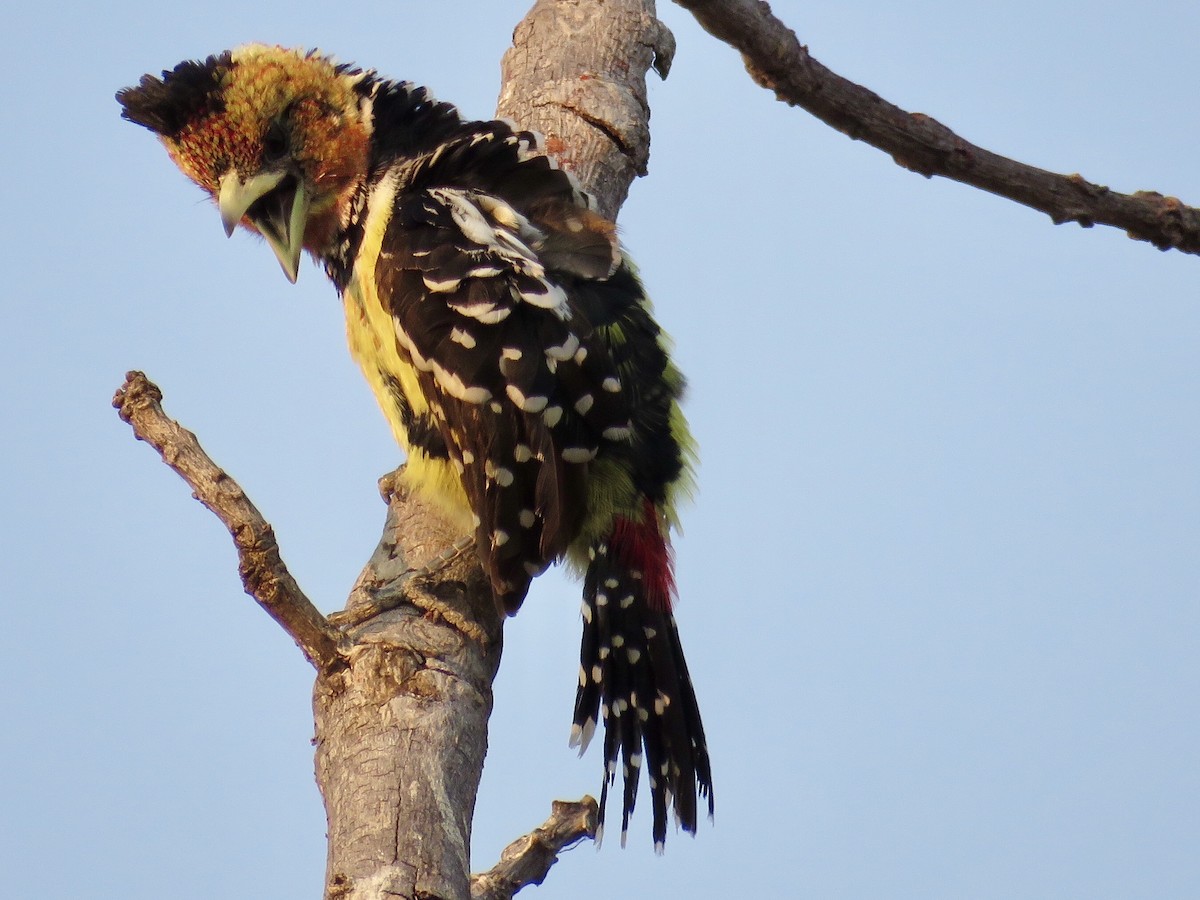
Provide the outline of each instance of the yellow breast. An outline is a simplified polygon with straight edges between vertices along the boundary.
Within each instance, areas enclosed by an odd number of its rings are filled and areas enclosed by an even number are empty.
[[[473,528],[473,517],[457,470],[449,460],[429,457],[421,448],[412,445],[405,426],[405,406],[415,415],[427,414],[430,408],[409,355],[400,345],[393,320],[377,293],[376,266],[390,264],[380,253],[383,238],[390,220],[395,193],[394,181],[385,180],[373,193],[365,215],[363,240],[343,296],[350,352],[362,371],[407,458],[403,479],[410,487],[437,503],[454,523],[466,532]]]

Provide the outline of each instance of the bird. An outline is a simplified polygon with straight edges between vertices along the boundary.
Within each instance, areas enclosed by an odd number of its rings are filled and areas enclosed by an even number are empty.
[[[671,536],[681,503],[692,491],[695,450],[681,407],[685,384],[635,268],[619,243],[615,226],[546,151],[541,136],[506,121],[471,121],[423,87],[338,61],[319,51],[251,43],[146,76],[116,94],[124,118],[155,133],[180,171],[214,200],[227,236],[240,227],[264,238],[290,282],[296,282],[303,250],[323,267],[344,305],[349,346],[407,459],[400,478],[470,537],[501,613],[516,614],[533,578],[560,561],[583,573],[581,663],[569,742],[583,755],[599,723],[604,725],[600,831],[610,788],[621,769],[623,846],[644,767],[650,787],[654,847],[662,853],[670,809],[678,826],[694,835],[703,802],[713,817],[712,765],[673,610],[676,594]]]

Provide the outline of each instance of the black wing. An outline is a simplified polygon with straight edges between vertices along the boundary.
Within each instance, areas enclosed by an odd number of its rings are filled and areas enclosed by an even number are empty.
[[[590,261],[598,239],[611,240],[611,230],[601,236],[589,224],[587,211],[561,211],[562,229],[532,223],[500,198],[475,190],[438,187],[399,195],[383,241],[376,277],[380,298],[394,319],[398,340],[413,362],[422,390],[476,517],[476,544],[497,598],[511,614],[520,606],[531,579],[562,553],[581,530],[588,502],[588,471],[603,443],[625,443],[630,437],[629,412],[617,370],[605,346],[541,253],[559,269],[570,269],[572,227],[578,226],[576,243]]]

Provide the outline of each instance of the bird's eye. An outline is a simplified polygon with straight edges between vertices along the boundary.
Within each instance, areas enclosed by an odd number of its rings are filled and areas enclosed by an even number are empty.
[[[262,149],[264,162],[277,162],[287,155],[289,148],[289,135],[283,122],[275,121],[268,128],[263,138]]]

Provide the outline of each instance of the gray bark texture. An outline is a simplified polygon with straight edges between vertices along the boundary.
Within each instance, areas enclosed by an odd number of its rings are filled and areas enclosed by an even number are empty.
[[[576,176],[593,197],[600,212],[614,221],[635,177],[646,174],[650,147],[649,116],[645,76],[652,66],[664,78],[674,53],[674,38],[656,18],[653,0],[540,0],[514,31],[514,43],[502,60],[502,86],[496,114],[544,135],[547,151]]]
[[[350,630],[353,641],[344,665],[320,673],[315,686],[316,774],[326,805],[328,825],[327,898],[428,897],[461,898],[469,896],[471,818],[486,748],[486,727],[492,704],[491,684],[500,662],[501,626],[487,582],[469,553],[444,566],[424,592]],[[349,608],[406,580],[411,568],[428,563],[457,538],[419,497],[394,492],[390,499],[383,537],[351,595]]]

